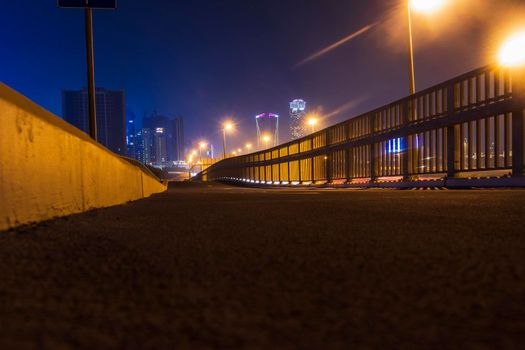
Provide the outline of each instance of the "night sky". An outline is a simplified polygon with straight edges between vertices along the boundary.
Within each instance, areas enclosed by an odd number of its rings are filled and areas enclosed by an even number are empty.
[[[266,111],[282,115],[281,141],[288,139],[288,102],[295,98],[305,98],[310,108],[331,116],[322,121],[324,127],[405,96],[408,90],[406,46],[406,22],[403,16],[403,0],[120,0],[118,11],[97,11],[94,16],[95,38],[96,81],[98,87],[125,90],[128,108],[139,116],[154,111],[170,116],[179,115],[185,118],[187,141],[197,141],[202,138],[212,141],[220,150],[220,122],[230,115],[239,125],[232,142],[237,147],[247,141],[255,142],[255,115]],[[1,0],[0,17],[0,80],[56,114],[61,115],[61,89],[81,89],[86,85],[85,66],[84,19],[82,10],[58,9],[54,0]],[[525,13],[525,6],[521,0],[455,0],[433,16],[414,14],[414,38],[416,50],[416,75],[419,90],[494,61],[498,45],[506,34],[520,24],[517,19]],[[379,21],[378,26],[311,62],[297,66],[302,60],[365,26]]]

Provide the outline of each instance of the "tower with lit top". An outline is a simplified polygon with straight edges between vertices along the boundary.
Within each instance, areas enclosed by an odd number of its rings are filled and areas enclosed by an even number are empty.
[[[306,135],[305,125],[306,107],[306,102],[301,99],[294,99],[290,104],[290,125],[291,139],[293,140],[298,139]]]

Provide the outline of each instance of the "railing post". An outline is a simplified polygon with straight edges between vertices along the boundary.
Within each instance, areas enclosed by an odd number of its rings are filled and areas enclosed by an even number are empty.
[[[402,105],[402,129],[405,129],[403,133],[405,135],[401,138],[403,147],[402,154],[402,173],[403,181],[410,181],[409,170],[409,154],[411,145],[409,145],[408,140],[408,135],[406,131],[408,127],[409,123],[410,110],[411,106],[411,102],[410,98],[404,101]]]
[[[301,150],[301,142],[298,142],[297,147],[298,145],[298,153],[297,153],[299,157],[298,158],[298,175],[299,183],[302,183],[302,179],[301,162],[301,156],[300,158]]]
[[[261,178],[261,154],[258,154],[258,167],[257,165],[258,179],[259,183],[260,183],[262,179]],[[264,156],[263,157],[264,159]]]
[[[278,168],[278,179],[280,185],[282,181],[281,176],[281,154],[280,149],[276,152],[278,152],[278,164],[277,162]]]
[[[291,181],[291,172],[290,161],[287,162],[288,172],[288,180],[287,180],[290,185]],[[290,147],[288,144],[287,149],[287,155],[289,158],[290,154]]]
[[[345,149],[345,165],[346,179],[346,183],[348,183],[352,182],[352,166],[351,153],[351,149],[349,148],[347,149]]]
[[[315,182],[315,158],[313,155],[311,158],[311,183],[314,184]],[[314,149],[314,137],[312,134],[311,141],[311,146],[310,148],[312,152]]]
[[[270,153],[270,161],[269,159],[270,163],[269,165],[270,167],[270,180],[272,183],[273,185],[273,171],[274,173],[273,168],[273,151],[268,152]]]
[[[369,163],[370,169],[370,182],[374,182],[376,178],[375,165],[375,143],[371,143],[370,146],[370,165]],[[372,138],[375,133],[375,117],[373,113],[369,113],[369,119],[370,135]]]
[[[332,152],[328,153],[327,151],[325,162],[326,162],[325,167],[325,173],[326,183],[331,183],[333,178],[332,173],[332,168],[333,154]],[[331,128],[327,129],[326,130],[325,143],[325,147],[328,147],[327,148],[331,146],[331,136],[330,138],[331,133],[330,132]]]
[[[313,156],[309,159],[311,159],[311,183],[313,184],[315,181],[315,157]]]
[[[524,124],[525,111],[522,107],[518,107],[512,113],[512,177],[519,177],[523,176],[524,170],[524,140],[523,140],[525,133]],[[516,101],[519,106],[525,106],[525,69],[516,69],[511,71],[513,100]]]
[[[326,158],[325,160],[326,164],[325,169],[326,174],[325,175],[326,179],[326,183],[331,183],[333,179],[332,173],[333,169],[332,163],[333,161],[334,153],[327,153],[325,157]]]
[[[455,178],[455,142],[456,137],[455,132],[455,126],[450,124],[447,128],[447,178]],[[455,114],[455,100],[454,83],[450,83],[447,87],[447,116],[449,117]]]
[[[519,177],[523,176],[524,164],[524,144],[523,140],[524,132],[524,114],[522,109],[513,112],[512,115],[512,166],[512,177]]]

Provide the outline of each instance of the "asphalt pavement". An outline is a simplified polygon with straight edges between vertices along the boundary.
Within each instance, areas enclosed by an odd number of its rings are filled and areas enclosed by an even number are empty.
[[[175,184],[166,192],[147,199],[0,233],[0,349],[522,349],[525,341],[525,190],[418,191],[400,190],[250,189],[214,184]]]

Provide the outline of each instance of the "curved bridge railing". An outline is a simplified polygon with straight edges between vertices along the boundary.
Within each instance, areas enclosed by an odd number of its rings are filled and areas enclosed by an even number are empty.
[[[363,183],[374,184],[386,181],[416,181],[420,180],[483,177],[519,177],[523,175],[524,145],[525,75],[521,72],[490,66],[485,66],[402,99],[294,141],[263,151],[227,159],[213,165],[201,174],[202,180],[217,180],[226,179],[251,183],[282,184]]]

